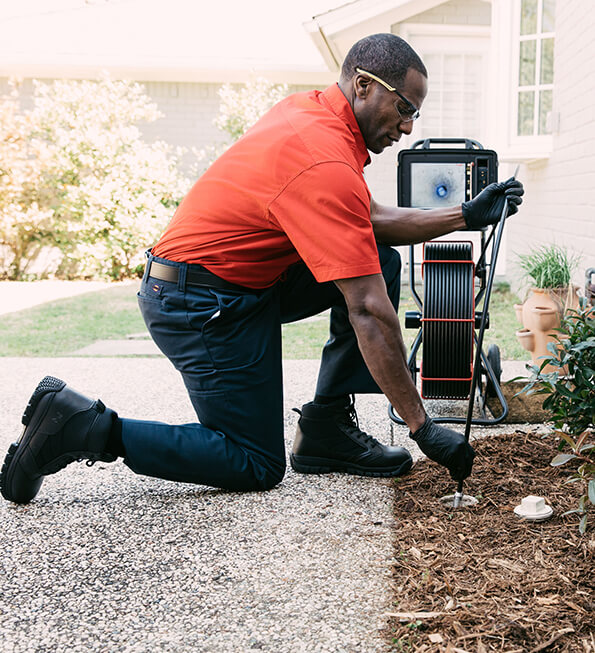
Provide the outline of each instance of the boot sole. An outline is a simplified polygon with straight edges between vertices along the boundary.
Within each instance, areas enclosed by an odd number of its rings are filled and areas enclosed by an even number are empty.
[[[404,475],[411,469],[414,461],[410,458],[397,467],[383,468],[371,468],[337,460],[296,455],[292,453],[290,456],[290,463],[293,470],[299,473],[310,474],[323,474],[341,472],[359,476],[372,477],[396,477]]]
[[[5,499],[17,503],[28,503],[37,493],[42,482],[41,478],[33,479],[31,486],[31,491],[25,495],[17,497],[12,487],[15,475],[18,469],[20,459],[25,452],[28,444],[34,435],[36,430],[26,431],[41,399],[50,392],[59,392],[65,387],[66,383],[52,376],[46,376],[40,382],[31,396],[20,421],[25,427],[18,441],[11,444],[0,472],[0,492]]]

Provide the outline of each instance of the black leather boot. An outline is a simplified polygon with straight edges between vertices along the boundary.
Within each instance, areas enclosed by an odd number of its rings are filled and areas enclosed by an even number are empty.
[[[117,416],[115,412],[106,408],[100,400],[94,401],[66,386],[65,382],[47,375],[38,385],[30,399],[22,418],[25,427],[19,441],[11,444],[0,474],[0,491],[5,499],[18,503],[27,503],[35,497],[43,481],[44,476],[59,471],[71,462],[78,460],[113,462],[117,456],[106,451],[106,446],[114,420]]]
[[[405,448],[383,445],[363,431],[359,429],[354,403],[347,400],[334,404],[324,405],[311,402],[304,405],[301,411],[297,411],[300,415],[293,450],[290,456],[290,462],[293,469],[301,473],[317,473],[344,472],[361,476],[388,477],[400,476],[408,472],[412,465],[412,457]]]

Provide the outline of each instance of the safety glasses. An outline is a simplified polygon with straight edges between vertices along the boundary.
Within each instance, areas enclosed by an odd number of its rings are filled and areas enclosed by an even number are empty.
[[[404,96],[395,88],[391,86],[386,82],[377,76],[367,71],[360,68],[355,68],[356,72],[367,76],[380,84],[389,91],[395,93],[406,106],[406,109],[400,108],[397,100],[394,104],[395,108],[400,115],[403,122],[411,122],[417,120],[420,116],[420,111]]]

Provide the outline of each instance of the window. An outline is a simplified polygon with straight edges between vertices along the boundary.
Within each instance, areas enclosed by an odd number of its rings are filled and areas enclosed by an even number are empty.
[[[417,138],[438,137],[466,137],[481,140],[482,136],[483,118],[482,101],[483,97],[482,72],[485,62],[482,53],[465,52],[460,44],[461,53],[423,53],[423,60],[427,68],[430,81],[428,95],[422,107],[420,127],[415,134]]]
[[[548,117],[552,110],[554,49],[554,26],[555,0],[520,0],[520,36],[517,104],[517,136],[533,136],[551,134]]]

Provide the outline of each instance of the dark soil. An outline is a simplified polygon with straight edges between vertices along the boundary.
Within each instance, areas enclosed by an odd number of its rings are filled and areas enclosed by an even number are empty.
[[[442,505],[438,498],[453,493],[456,487],[443,468],[428,460],[418,463],[409,475],[395,483],[396,545],[394,571],[395,602],[389,617],[388,639],[391,651],[487,653],[493,651],[524,653],[550,652],[595,653],[595,510],[591,514],[590,526],[585,535],[579,534],[577,514],[561,517],[564,512],[575,508],[584,488],[577,484],[563,484],[572,471],[569,465],[553,469],[549,463],[557,452],[556,437],[518,431],[504,436],[493,436],[473,442],[477,453],[472,477],[466,481],[464,492],[480,499],[477,506],[455,510]],[[529,522],[521,519],[512,511],[524,496],[541,495],[554,510],[554,517],[542,522]]]

